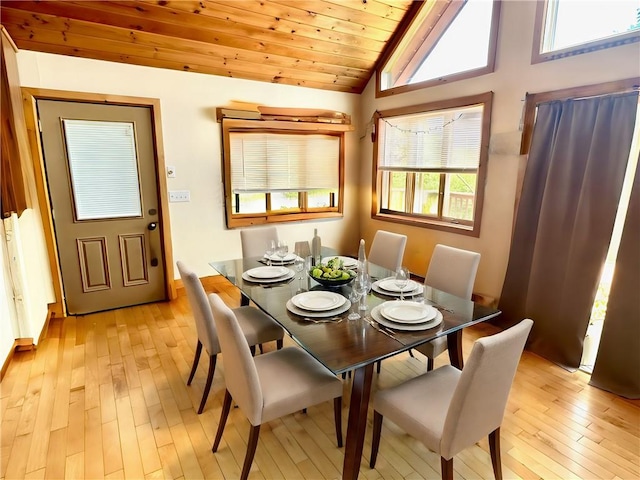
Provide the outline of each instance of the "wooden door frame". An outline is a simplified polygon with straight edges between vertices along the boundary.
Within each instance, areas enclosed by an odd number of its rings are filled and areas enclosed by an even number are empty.
[[[67,316],[66,306],[63,300],[63,287],[48,187],[46,179],[45,166],[38,123],[36,100],[55,100],[150,108],[156,172],[156,182],[158,189],[160,222],[165,274],[165,291],[167,299],[171,300],[177,297],[174,275],[167,186],[164,176],[165,167],[160,108],[160,99],[114,95],[22,87],[22,98],[35,179],[35,185],[47,249],[56,302],[49,305],[49,311],[57,316]]]

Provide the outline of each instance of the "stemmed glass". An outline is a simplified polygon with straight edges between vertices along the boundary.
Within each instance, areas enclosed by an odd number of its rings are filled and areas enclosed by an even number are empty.
[[[284,262],[284,258],[288,255],[288,246],[286,242],[280,239],[277,243],[276,249],[276,253],[282,263]]]
[[[348,320],[356,320],[361,318],[361,317],[358,311],[359,307],[358,303],[362,296],[361,292],[356,286],[355,280],[352,286],[351,291],[349,295],[349,299],[352,305],[353,310],[347,317]]]
[[[396,272],[395,277],[395,284],[400,290],[400,301],[404,300],[403,294],[404,290],[407,286],[410,279],[410,274],[409,270],[405,267],[399,267]]]
[[[303,278],[301,273],[304,269],[305,265],[305,260],[302,255],[304,254],[300,249],[296,249],[295,254],[294,264],[294,268],[298,273],[299,291],[302,291],[302,280]]]
[[[359,273],[355,280],[352,288],[356,290],[359,294],[359,310],[363,312],[367,309],[366,299],[369,292],[371,288],[371,277],[365,272],[361,272],[363,273]]]
[[[268,240],[267,243],[266,247],[265,254],[267,258],[267,265],[270,266],[272,265],[271,258],[274,253],[275,253],[276,249],[276,242],[273,240]]]

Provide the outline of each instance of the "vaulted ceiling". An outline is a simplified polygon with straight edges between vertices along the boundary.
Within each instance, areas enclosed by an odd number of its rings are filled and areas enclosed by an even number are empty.
[[[0,20],[20,49],[29,50],[118,62],[346,92],[361,93],[374,71],[379,58],[406,16],[413,16],[419,3],[408,0],[253,0],[151,1],[2,1],[0,5]]]

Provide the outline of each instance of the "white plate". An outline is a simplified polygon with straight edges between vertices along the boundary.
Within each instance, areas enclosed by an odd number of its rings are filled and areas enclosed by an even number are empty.
[[[342,260],[344,268],[350,269],[355,268],[357,267],[358,263],[357,259],[354,259],[350,257],[338,256],[337,257],[340,260]],[[335,258],[336,258],[336,256],[331,256],[329,257],[325,257],[322,261],[322,263],[326,265],[329,260]]]
[[[286,269],[288,273],[282,277],[261,279],[252,277],[245,272],[242,274],[242,278],[246,281],[258,284],[272,284],[287,281],[294,277],[296,272],[292,271],[293,270]]]
[[[333,292],[321,291],[308,291],[294,296],[291,300],[296,307],[306,310],[313,311],[325,311],[335,309],[341,306],[346,302],[346,298],[343,296]]]
[[[316,318],[320,318],[336,316],[346,312],[351,308],[351,301],[344,299],[346,300],[344,304],[337,308],[330,310],[318,312],[304,310],[299,308],[295,306],[291,300],[287,300],[286,307],[290,312],[303,317]]]
[[[436,317],[437,310],[431,306],[416,302],[408,301],[390,301],[383,304],[382,303],[380,312],[385,318],[398,323],[425,323]]]
[[[272,279],[282,277],[286,275],[290,271],[288,268],[280,266],[267,266],[263,267],[258,267],[250,269],[245,272],[248,276],[258,279]]]
[[[378,283],[383,280],[373,282],[372,286],[372,290],[377,293],[389,297],[399,297],[401,292],[393,292],[382,289],[379,287]],[[403,291],[403,297],[410,297],[420,295],[422,295],[424,291],[424,286],[420,284],[416,283],[417,287],[415,290],[409,291]]]
[[[415,290],[419,284],[413,280],[409,280],[405,288],[401,289],[396,284],[394,279],[384,279],[379,281],[378,286],[383,290],[396,293],[405,292],[409,292]]]
[[[371,317],[376,321],[382,325],[400,331],[416,331],[429,329],[438,326],[443,320],[442,313],[436,310],[436,316],[431,320],[427,322],[410,324],[398,323],[385,318],[380,311],[382,305],[378,305],[371,310]]]
[[[276,254],[272,255],[269,257],[265,254],[263,258],[266,260],[269,259],[273,262],[280,263],[289,263],[295,261],[295,260],[297,256],[296,255],[292,253],[288,253],[285,257],[281,257]]]

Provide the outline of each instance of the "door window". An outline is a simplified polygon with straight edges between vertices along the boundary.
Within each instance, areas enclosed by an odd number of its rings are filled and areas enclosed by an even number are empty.
[[[130,122],[118,122],[63,119],[64,135],[75,209],[75,217],[77,221],[113,218],[142,217],[142,212],[134,124]]]

